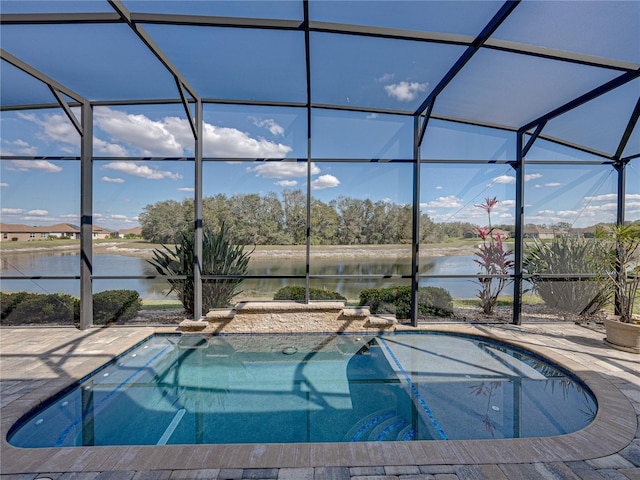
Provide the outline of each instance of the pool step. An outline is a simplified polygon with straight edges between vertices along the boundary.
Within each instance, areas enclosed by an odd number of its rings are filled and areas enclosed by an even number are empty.
[[[364,441],[371,442],[404,440],[408,440],[412,439],[415,433],[410,423],[403,417],[393,410],[380,410],[367,416],[362,419],[351,428],[345,436],[344,440],[350,442]]]

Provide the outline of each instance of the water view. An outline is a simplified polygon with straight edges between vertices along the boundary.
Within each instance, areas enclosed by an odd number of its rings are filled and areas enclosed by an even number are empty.
[[[59,279],[43,280],[25,278],[37,276],[79,276],[80,259],[77,252],[46,252],[28,252],[3,255],[1,261],[1,272],[3,276],[20,276],[26,279],[2,280],[2,291],[25,291],[41,293],[66,293],[79,297],[79,282]],[[410,257],[388,258],[384,257],[346,258],[325,256],[321,258],[311,258],[311,275],[401,275],[410,273]],[[109,254],[94,255],[94,276],[153,276],[158,273],[144,258]],[[323,278],[311,280],[311,286],[339,292],[349,299],[357,299],[360,291],[365,288],[379,288],[410,283],[408,279],[386,278]],[[94,279],[94,292],[115,289],[136,289],[144,299],[165,299],[170,288],[164,279]],[[427,257],[421,263],[421,273],[432,275],[473,275],[479,271],[473,255]],[[297,261],[284,261],[280,258],[251,259],[249,275],[305,275],[304,259]],[[272,298],[273,293],[283,286],[295,284],[304,285],[304,279],[246,279],[241,286],[246,298]],[[472,279],[422,278],[421,286],[429,285],[442,287],[448,290],[454,298],[473,298],[479,285]],[[506,288],[503,294],[509,294],[510,290]]]

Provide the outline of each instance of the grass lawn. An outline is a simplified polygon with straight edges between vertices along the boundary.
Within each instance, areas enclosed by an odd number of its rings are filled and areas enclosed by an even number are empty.
[[[481,308],[481,302],[479,298],[466,298],[464,299],[453,299],[453,306],[460,308]],[[545,303],[539,295],[525,294],[522,297],[522,305],[542,305]],[[513,296],[502,296],[498,298],[496,305],[499,306],[513,306]]]
[[[142,300],[142,310],[162,310],[169,309],[182,308],[183,306],[181,302],[177,300],[167,299],[163,299],[159,300]]]

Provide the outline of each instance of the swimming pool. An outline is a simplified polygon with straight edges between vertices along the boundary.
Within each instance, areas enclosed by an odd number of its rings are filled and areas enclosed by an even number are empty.
[[[581,429],[592,421],[598,407],[589,389],[570,374],[536,356],[504,344],[474,337],[428,333],[400,333],[379,335],[225,335],[207,336],[185,335],[155,335],[68,389],[58,394],[21,419],[9,432],[8,443],[20,447],[57,447],[87,445],[135,445],[391,441],[533,437],[560,435]]]

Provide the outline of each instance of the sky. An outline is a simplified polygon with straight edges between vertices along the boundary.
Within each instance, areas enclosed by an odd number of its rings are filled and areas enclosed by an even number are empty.
[[[145,206],[166,199],[180,200],[193,197],[194,162],[175,160],[124,160],[117,157],[181,158],[193,155],[193,142],[185,114],[179,105],[134,107],[96,107],[94,137],[94,185],[94,224],[113,229],[137,227],[139,215]],[[306,118],[304,111],[294,108],[209,106],[205,110],[204,156],[219,159],[205,162],[203,169],[203,195],[246,193],[281,193],[286,189],[307,189],[307,163],[297,160],[306,158]],[[80,169],[78,160],[36,159],[39,155],[75,157],[79,154],[79,137],[62,111],[2,112],[2,155],[24,155],[35,159],[1,160],[2,222],[42,225],[64,222],[79,224]],[[525,178],[525,222],[540,224],[566,222],[579,228],[615,219],[616,175],[611,167],[596,165],[528,165]],[[426,163],[421,168],[421,210],[437,222],[468,221],[480,225],[486,224],[486,213],[476,205],[493,196],[499,200],[491,221],[512,224],[515,202],[515,173],[508,164],[451,165]],[[347,158],[388,158],[410,158],[410,124],[402,117],[347,113],[338,117],[323,110],[318,115],[311,148],[317,158],[336,159],[340,153]],[[411,204],[413,166],[406,162],[349,163],[317,160],[311,164],[311,194],[325,203],[342,196],[403,204]],[[508,159],[514,152],[509,134],[434,121],[426,138],[423,159],[430,151],[435,157]],[[630,219],[640,218],[640,177],[633,163],[628,173],[627,214]],[[531,158],[576,159],[576,153],[543,141],[531,154]],[[226,161],[228,157],[287,159],[268,161]]]
[[[94,107],[93,223],[108,229],[135,227],[145,206],[165,199],[180,200],[194,196],[194,163],[179,159],[193,155],[193,136],[182,104]],[[193,88],[204,98],[307,102],[303,32],[157,25],[144,27]],[[91,100],[178,98],[173,77],[124,24],[2,26],[2,48]],[[464,50],[465,46],[310,32],[311,99],[313,103],[414,112]],[[411,116],[315,108],[311,120],[311,194],[325,203],[342,196],[405,204],[413,202],[412,165],[404,160],[413,158],[413,120]],[[305,108],[204,104],[204,156],[217,159],[203,164],[203,195],[282,192],[286,189],[307,189],[307,121]],[[0,113],[0,154],[26,158],[0,160],[2,222],[41,225],[63,222],[79,224],[80,165],[71,158],[79,156],[79,136],[61,109]],[[473,120],[516,127],[617,76],[618,72],[539,58],[532,60],[523,76],[521,59],[511,53],[488,50],[474,58],[435,103],[434,114],[463,115]],[[564,2],[522,2],[495,34],[501,40],[535,43],[539,37],[546,47],[640,63],[640,30],[627,20],[638,10],[633,2],[609,2],[604,15],[591,4],[578,13]],[[595,165],[528,165],[525,172],[525,222],[548,225],[564,221],[578,228],[615,220],[616,177],[611,167]],[[486,224],[486,213],[476,205],[493,196],[499,200],[492,221],[514,223],[515,173],[507,164],[450,165],[422,164],[420,209],[437,222],[458,221]],[[310,2],[310,15],[315,20],[476,36],[503,2],[431,2],[368,2]],[[640,79],[549,123],[544,132],[606,152],[614,151],[640,90]],[[422,159],[507,161],[515,159],[515,135],[511,132],[431,120],[421,150]],[[301,2],[124,2],[133,11],[301,19]],[[0,95],[3,103],[54,103],[47,87],[3,61]],[[113,11],[106,1],[83,2],[2,2],[3,13],[57,11]],[[538,139],[526,158],[530,160],[601,161],[596,157]],[[627,219],[640,219],[640,178],[636,159],[627,172]],[[635,128],[628,149],[638,152],[640,127]],[[586,129],[597,120],[600,126],[595,134],[585,135]],[[343,163],[338,159],[367,159],[374,163]],[[572,34],[558,37],[556,21]],[[170,160],[125,160],[119,157],[165,158]],[[273,161],[241,161],[237,159],[269,159]],[[460,8],[468,14],[460,22]],[[619,26],[612,36],[611,25]]]

